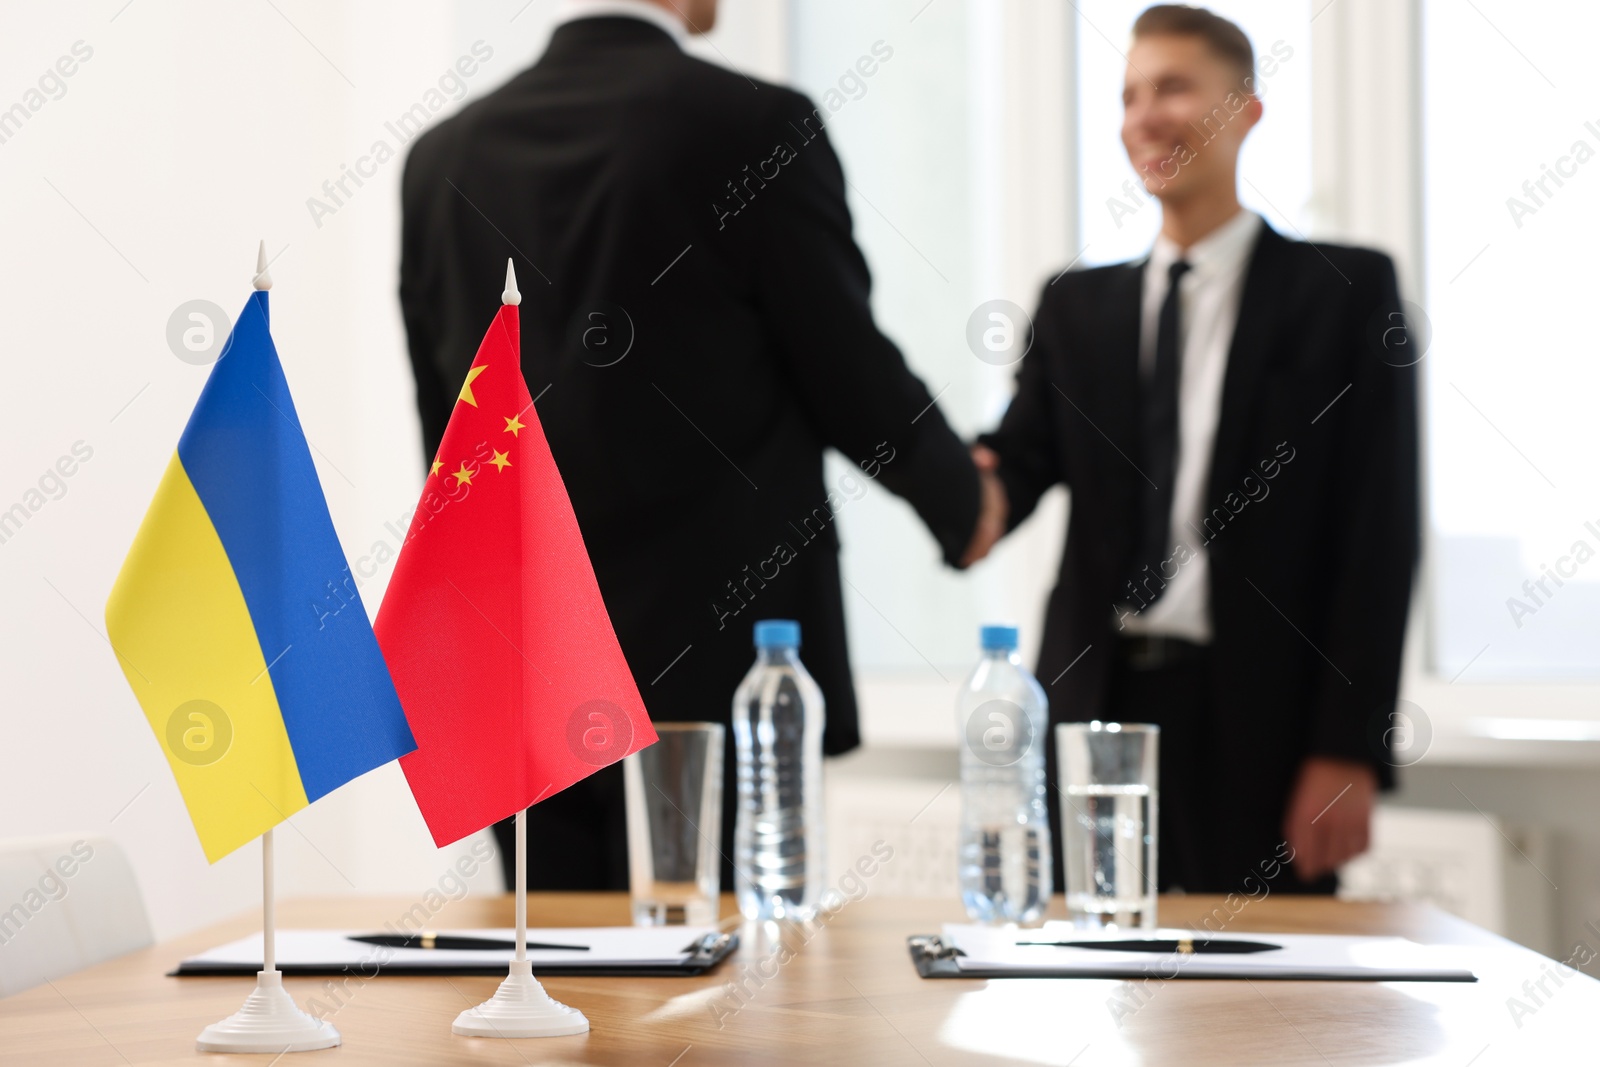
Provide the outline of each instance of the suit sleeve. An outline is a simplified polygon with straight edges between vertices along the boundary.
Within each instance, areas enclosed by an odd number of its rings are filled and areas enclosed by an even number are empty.
[[[1013,529],[1032,513],[1043,493],[1064,479],[1058,460],[1057,393],[1049,369],[1060,360],[1060,340],[1052,296],[1060,296],[1046,286],[1038,303],[1026,352],[1016,376],[1014,395],[997,429],[978,438],[1000,457],[999,475],[1008,494],[1008,529]]]
[[[1415,365],[1396,366],[1393,351],[1375,340],[1374,323],[1382,323],[1401,308],[1393,264],[1387,256],[1374,256],[1370,271],[1351,271],[1356,280],[1349,320],[1352,367],[1351,406],[1341,423],[1341,438],[1330,442],[1344,457],[1337,485],[1341,526],[1332,542],[1341,554],[1330,566],[1331,612],[1324,632],[1326,659],[1314,692],[1311,753],[1373,764],[1384,787],[1393,785],[1393,765],[1374,752],[1373,737],[1383,738],[1398,696],[1403,644],[1420,539],[1417,421],[1417,374]]]
[[[434,360],[437,349],[437,300],[430,287],[427,264],[433,260],[428,253],[432,225],[428,210],[431,194],[422,175],[423,170],[414,151],[407,160],[402,183],[402,225],[399,293],[414,380],[426,462],[437,453],[453,406],[453,400]]]
[[[909,369],[897,347],[875,326],[869,302],[871,281],[866,262],[853,239],[842,168],[811,106],[802,95],[785,92],[770,127],[773,138],[792,147],[793,155],[761,194],[768,202],[750,219],[763,229],[754,251],[758,302],[771,328],[778,354],[797,387],[808,419],[824,442],[859,463],[871,459],[883,441],[895,450],[895,459],[881,467],[881,480],[889,489],[909,502],[939,543],[945,561],[954,567],[972,538],[979,510],[979,481],[965,444],[953,433],[926,387]]]

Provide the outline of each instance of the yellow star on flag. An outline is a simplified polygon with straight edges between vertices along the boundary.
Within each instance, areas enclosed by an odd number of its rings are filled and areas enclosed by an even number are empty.
[[[472,384],[476,377],[488,369],[487,364],[470,367],[466,380],[457,399],[462,400],[475,407],[478,405],[472,390]]]
[[[458,484],[470,484],[471,479],[476,472],[468,467],[463,460],[459,470],[451,473],[457,480]]]
[[[436,476],[439,472],[443,463],[436,458],[432,463],[430,471],[430,476]]]
[[[518,431],[525,426],[519,420],[518,415],[509,417],[505,417],[505,431],[513,433],[514,438],[518,436]]]
[[[502,470],[507,466],[511,465],[507,453],[496,450],[490,462],[496,466],[497,470]]]

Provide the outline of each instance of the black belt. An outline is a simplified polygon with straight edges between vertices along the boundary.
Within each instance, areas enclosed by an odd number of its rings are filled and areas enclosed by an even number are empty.
[[[1208,646],[1177,638],[1155,635],[1135,635],[1118,639],[1116,646],[1116,659],[1122,665],[1132,670],[1145,671],[1197,664],[1205,660],[1208,653]]]

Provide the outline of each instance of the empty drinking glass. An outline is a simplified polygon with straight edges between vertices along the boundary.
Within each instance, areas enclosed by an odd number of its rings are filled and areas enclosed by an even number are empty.
[[[655,722],[659,741],[624,759],[624,771],[632,906],[635,925],[716,925],[718,918],[720,865],[718,847],[721,831],[725,728],[718,723]]]

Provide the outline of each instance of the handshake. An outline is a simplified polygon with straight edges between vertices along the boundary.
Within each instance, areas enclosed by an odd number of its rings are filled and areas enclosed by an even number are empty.
[[[997,473],[1000,461],[998,455],[984,445],[974,444],[971,448],[972,457],[979,474],[980,484],[980,510],[972,538],[960,561],[960,568],[966,568],[983,559],[1006,532],[1009,504],[1004,487]]]

